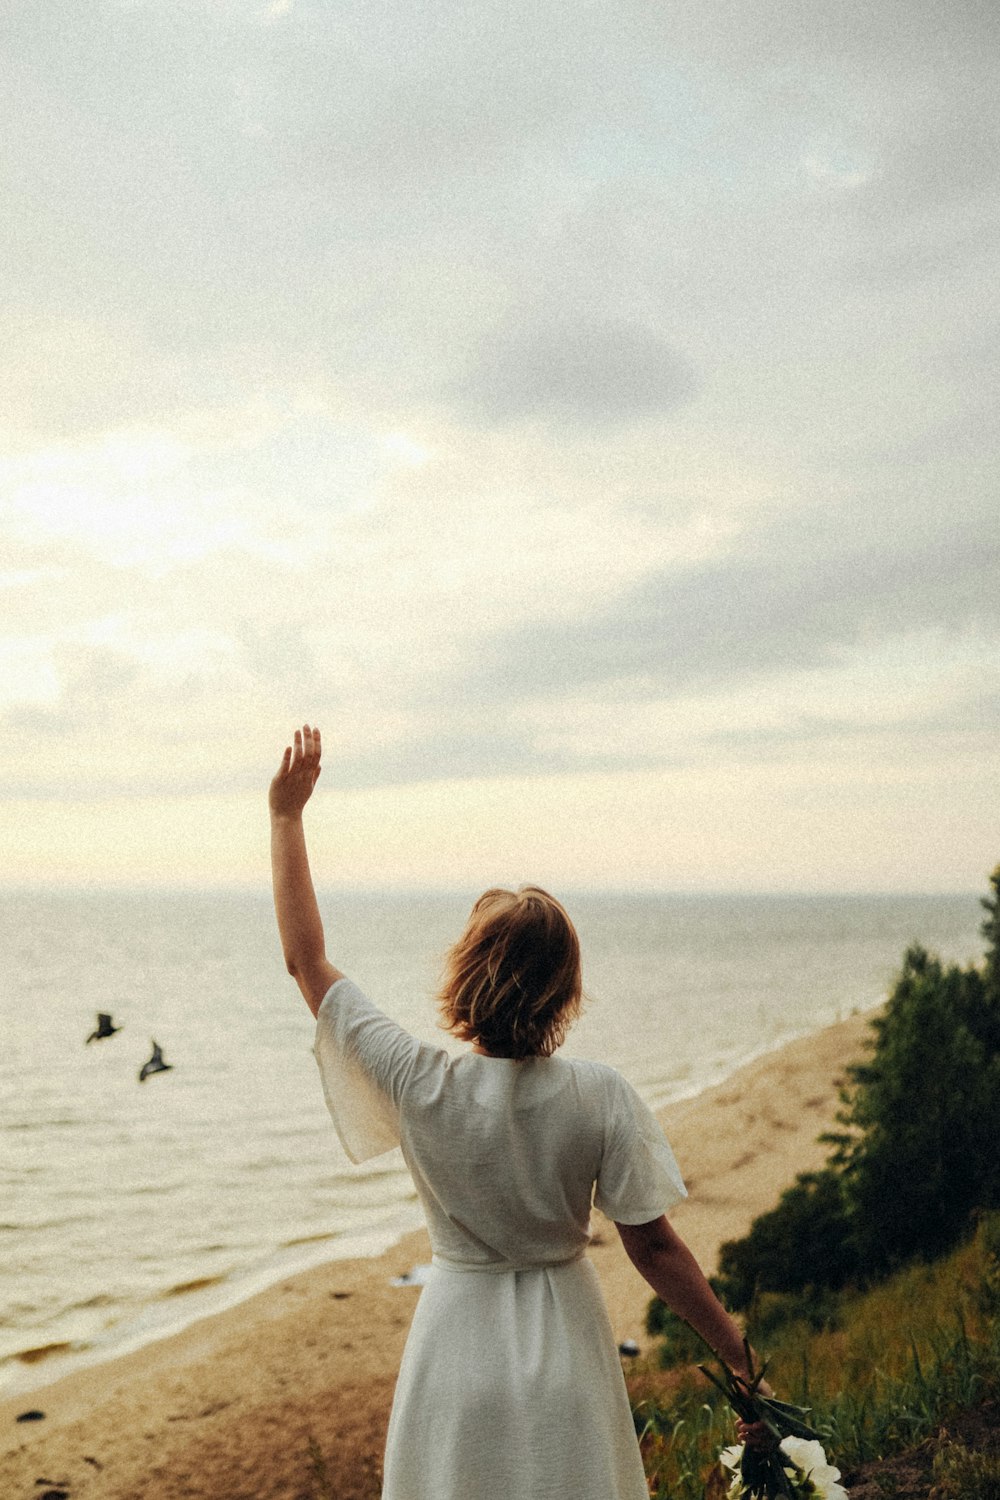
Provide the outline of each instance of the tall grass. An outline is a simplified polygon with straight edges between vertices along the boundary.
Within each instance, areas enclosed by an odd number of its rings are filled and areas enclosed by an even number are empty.
[[[660,1378],[647,1381],[648,1369],[637,1372],[629,1382],[636,1428],[639,1438],[651,1496],[658,1500],[704,1500],[706,1475],[714,1468],[719,1452],[734,1440],[734,1428],[729,1410],[703,1378],[686,1375],[671,1385]]]
[[[1000,1392],[1000,1213],[985,1217],[974,1239],[938,1262],[903,1269],[874,1289],[825,1299],[819,1321],[803,1296],[769,1298],[751,1312],[750,1333],[757,1347],[772,1351],[767,1375],[783,1398],[812,1408],[814,1425],[825,1432],[826,1451],[843,1470],[903,1450],[933,1432],[951,1414]],[[722,1400],[694,1372],[659,1368],[649,1359],[629,1376],[630,1389],[652,1494],[658,1500],[696,1500],[723,1491],[714,1462],[721,1448],[734,1439],[732,1422]]]

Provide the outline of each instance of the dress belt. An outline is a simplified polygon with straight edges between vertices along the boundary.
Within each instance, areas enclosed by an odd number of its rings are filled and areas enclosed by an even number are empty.
[[[562,1259],[549,1261],[515,1262],[505,1260],[493,1262],[473,1262],[453,1260],[436,1252],[432,1254],[432,1264],[443,1269],[467,1273],[476,1273],[497,1274],[533,1270],[555,1269],[573,1264],[584,1257],[585,1247]]]

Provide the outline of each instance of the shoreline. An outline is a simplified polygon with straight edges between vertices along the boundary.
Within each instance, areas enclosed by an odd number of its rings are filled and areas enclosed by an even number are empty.
[[[190,1288],[167,1289],[140,1311],[98,1336],[74,1346],[70,1341],[45,1344],[6,1357],[0,1367],[0,1403],[43,1392],[49,1385],[86,1369],[94,1369],[140,1351],[164,1339],[178,1336],[204,1319],[235,1310],[277,1284],[325,1266],[352,1262],[367,1263],[389,1252],[423,1223],[419,1204],[413,1204],[412,1223],[397,1229],[343,1237],[344,1253],[331,1256],[327,1251],[311,1256],[278,1251],[259,1262],[225,1276],[194,1282]]]
[[[73,1340],[53,1340],[6,1357],[0,1364],[0,1404],[43,1392],[52,1384],[84,1370],[92,1370],[180,1334],[205,1319],[237,1308],[282,1282],[318,1269],[356,1261],[367,1265],[390,1254],[424,1223],[418,1202],[412,1202],[412,1213],[399,1212],[411,1222],[394,1229],[353,1234],[340,1240],[344,1253],[331,1254],[318,1248],[315,1256],[292,1253],[293,1247],[282,1247],[256,1263],[203,1284],[195,1281],[191,1291],[171,1287],[129,1318],[76,1347]],[[735,1062],[709,1074],[704,1080],[683,1088],[652,1107],[662,1122],[675,1109],[710,1092],[763,1058],[780,1052],[788,1045],[843,1023],[838,1019],[791,1033],[779,1040],[765,1042]],[[851,1009],[851,1017],[871,1015],[885,1002],[881,999]]]
[[[396,1371],[417,1293],[389,1282],[431,1258],[425,1229],[415,1229],[376,1256],[328,1261],[288,1276],[167,1336],[33,1385],[30,1392],[0,1396],[0,1492],[14,1500],[34,1493],[39,1475],[81,1500],[176,1500],[225,1494],[232,1500],[297,1500],[324,1493],[317,1476],[322,1465],[328,1492],[343,1500],[370,1500],[378,1495],[378,1470]],[[844,1065],[860,1057],[874,1007],[760,1053],[717,1083],[659,1109],[691,1193],[670,1217],[705,1269],[712,1271],[721,1241],[745,1234],[752,1219],[772,1205],[797,1172],[819,1167],[827,1155],[815,1137],[833,1122]],[[614,1228],[595,1215],[595,1239],[589,1252],[600,1279],[617,1341],[633,1338],[645,1348],[644,1315],[651,1293],[628,1262]],[[16,1424],[17,1415],[30,1407],[45,1410],[44,1420]]]

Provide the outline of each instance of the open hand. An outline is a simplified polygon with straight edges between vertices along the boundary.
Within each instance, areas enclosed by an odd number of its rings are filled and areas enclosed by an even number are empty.
[[[321,743],[320,729],[307,726],[295,731],[293,746],[286,747],[281,763],[270,785],[269,794],[269,806],[273,817],[296,817],[300,815],[313,790],[320,773]]]

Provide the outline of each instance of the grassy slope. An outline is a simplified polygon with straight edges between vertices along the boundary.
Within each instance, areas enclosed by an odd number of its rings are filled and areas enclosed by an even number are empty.
[[[782,1396],[812,1407],[817,1423],[832,1429],[825,1446],[859,1500],[880,1495],[905,1500],[935,1493],[942,1500],[1000,1500],[1000,1214],[986,1219],[973,1240],[934,1264],[907,1267],[873,1290],[818,1302],[810,1297],[762,1299],[750,1322],[756,1346],[772,1351],[769,1375]],[[643,1445],[653,1495],[664,1500],[696,1500],[723,1493],[712,1471],[715,1455],[731,1438],[732,1426],[702,1379],[689,1365],[662,1370],[648,1360],[629,1375],[630,1394],[644,1432]]]

